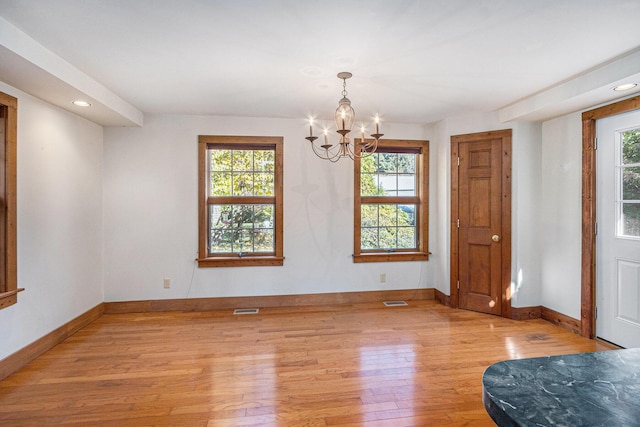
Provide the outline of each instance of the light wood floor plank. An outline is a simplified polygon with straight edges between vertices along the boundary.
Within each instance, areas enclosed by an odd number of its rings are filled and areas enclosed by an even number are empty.
[[[433,301],[410,301],[408,307],[384,307],[381,303],[289,308],[278,307],[261,309],[258,315],[233,315],[231,310],[204,312],[178,312],[123,314],[106,314],[0,383],[0,426],[84,425],[125,426],[386,426],[493,426],[481,403],[481,377],[485,368],[499,360],[611,349],[608,345],[580,337],[541,320],[516,321],[448,308]]]

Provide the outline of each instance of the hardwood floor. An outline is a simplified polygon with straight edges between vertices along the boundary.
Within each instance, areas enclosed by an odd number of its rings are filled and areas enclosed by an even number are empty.
[[[232,315],[232,311],[186,312],[105,315],[0,383],[0,426],[84,425],[127,426],[460,426],[493,426],[481,403],[481,376],[487,365],[506,359],[602,350],[613,347],[572,334],[543,320],[514,321],[494,316],[447,308],[433,301],[410,301],[408,307],[385,307],[380,303],[314,307],[261,309],[258,315]]]

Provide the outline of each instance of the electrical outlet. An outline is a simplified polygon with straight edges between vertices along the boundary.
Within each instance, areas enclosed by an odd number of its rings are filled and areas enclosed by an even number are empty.
[[[385,283],[386,281],[386,273],[381,273],[380,276],[380,283]]]
[[[163,282],[163,286],[165,289],[169,289],[171,284],[171,279],[169,278],[164,278]]]

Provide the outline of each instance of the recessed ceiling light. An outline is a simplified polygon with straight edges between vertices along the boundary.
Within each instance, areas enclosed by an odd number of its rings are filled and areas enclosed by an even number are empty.
[[[92,104],[86,101],[80,100],[76,100],[72,102],[75,105],[81,107],[90,107],[91,105]]]
[[[619,85],[613,88],[614,91],[623,91],[631,89],[636,87],[638,85],[635,83],[627,83],[629,84],[625,84]]]

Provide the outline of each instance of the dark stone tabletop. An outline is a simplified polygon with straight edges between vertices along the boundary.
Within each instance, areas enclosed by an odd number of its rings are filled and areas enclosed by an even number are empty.
[[[503,361],[492,365],[486,369],[483,375],[483,403],[488,413],[498,426],[608,426],[640,426],[640,348]]]

